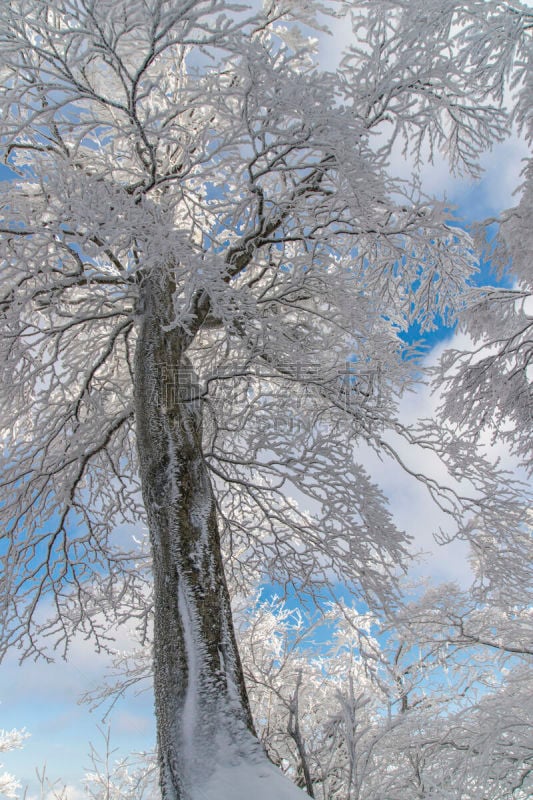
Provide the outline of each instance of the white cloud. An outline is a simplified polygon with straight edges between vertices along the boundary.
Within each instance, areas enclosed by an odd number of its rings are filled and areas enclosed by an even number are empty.
[[[450,517],[438,508],[423,485],[404,471],[401,466],[390,459],[380,461],[376,454],[368,448],[360,448],[358,454],[362,463],[380,486],[389,500],[389,507],[399,528],[405,530],[414,537],[413,548],[427,555],[410,570],[413,576],[428,576],[435,582],[456,581],[465,588],[473,578],[468,559],[469,549],[467,542],[456,540],[442,546],[435,541],[434,534],[441,529],[448,535],[453,535],[455,529]],[[414,473],[420,472],[463,492],[468,492],[468,487],[453,480],[441,462],[433,455],[424,450],[408,445],[398,438],[393,441],[400,456]],[[417,420],[423,418],[434,419],[440,400],[440,393],[432,393],[431,386],[420,386],[417,392],[406,394],[402,402],[400,418],[404,424],[415,424]],[[481,439],[486,454],[494,461],[498,460],[500,467],[508,470],[518,478],[523,477],[507,447],[499,441],[492,445],[489,433]],[[456,333],[452,337],[436,346],[429,352],[425,360],[425,366],[435,365],[445,349],[450,348],[461,350],[469,348],[472,343],[469,337],[462,333]]]
[[[451,536],[455,531],[449,517],[436,506],[423,485],[404,471],[401,466],[389,459],[380,461],[372,450],[361,451],[361,461],[387,496],[390,510],[398,527],[404,530],[413,537],[412,550],[420,555],[410,569],[411,577],[428,576],[434,583],[454,581],[465,587],[471,583],[472,575],[467,559],[468,547],[465,542],[456,540],[444,545],[438,544],[434,537],[441,530]],[[412,470],[445,478],[444,470],[441,465],[437,466],[427,453],[412,451],[407,455],[406,448],[399,448]],[[426,411],[424,397],[415,395],[413,399],[412,410],[425,417]]]
[[[87,796],[84,791],[74,786],[68,785],[64,788],[64,793],[61,797],[61,800],[81,800],[87,800]],[[51,794],[47,795],[45,800],[56,800],[55,795]]]
[[[63,785],[57,784],[56,788],[51,788],[43,796],[42,792],[38,795],[32,794],[25,796],[25,800],[87,800],[87,795],[84,790],[72,785]]]

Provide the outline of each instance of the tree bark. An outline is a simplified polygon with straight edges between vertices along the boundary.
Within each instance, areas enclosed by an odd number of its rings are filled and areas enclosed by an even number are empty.
[[[162,269],[149,275],[143,283],[135,368],[135,393],[137,438],[143,497],[148,519],[153,559],[154,599],[154,689],[162,800],[189,800],[194,786],[207,776],[222,752],[228,753],[228,746],[241,752],[258,747],[255,735],[233,628],[229,596],[224,575],[213,490],[202,452],[201,404],[192,367],[185,353],[192,336],[174,322],[172,269]]]

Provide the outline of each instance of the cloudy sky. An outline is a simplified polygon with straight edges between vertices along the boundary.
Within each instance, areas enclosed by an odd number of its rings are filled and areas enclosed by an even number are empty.
[[[22,784],[30,787],[28,799],[39,796],[35,772],[45,764],[50,779],[60,778],[72,786],[78,785],[89,764],[89,740],[99,749],[103,741],[98,731],[103,712],[102,708],[92,712],[87,706],[78,704],[79,696],[100,681],[108,660],[95,654],[90,643],[80,640],[73,645],[68,663],[61,661],[51,664],[29,662],[19,666],[14,652],[2,666],[0,674],[0,728],[25,727],[31,735],[23,750],[1,754],[4,768],[15,774]],[[443,161],[424,167],[422,176],[425,191],[440,196],[445,193],[468,220],[497,214],[504,208],[515,203],[512,193],[519,182],[521,160],[526,154],[526,147],[514,135],[484,157],[485,176],[479,184],[450,178]],[[428,551],[428,560],[417,568],[418,573],[430,574],[434,580],[468,581],[468,568],[464,547],[460,544],[438,550],[429,534],[440,522],[423,490],[392,465],[385,470],[377,464],[375,456],[365,452],[363,457],[371,472],[375,473],[388,496],[398,524],[414,534],[416,547]],[[118,748],[117,755],[133,750],[148,749],[153,746],[154,730],[151,696],[149,692],[119,702],[110,716],[112,744]],[[406,398],[404,412],[411,417],[430,416],[437,401],[427,389]],[[338,32],[335,40],[321,40],[321,57],[324,62],[334,62],[342,34]],[[460,344],[460,337],[454,336],[438,344],[428,353],[427,360],[434,363],[444,346]],[[393,170],[399,174],[408,172],[409,168],[399,153],[394,159]],[[121,649],[130,645],[125,631],[116,648]],[[79,790],[71,789],[68,798],[74,800],[85,796]]]

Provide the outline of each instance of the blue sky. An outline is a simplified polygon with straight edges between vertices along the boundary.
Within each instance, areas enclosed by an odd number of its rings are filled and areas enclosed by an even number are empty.
[[[91,712],[87,706],[78,704],[80,695],[99,682],[109,660],[94,653],[90,643],[78,640],[72,649],[69,664],[59,661],[54,664],[27,662],[18,667],[16,653],[12,654],[0,668],[0,728],[26,727],[31,735],[23,750],[1,754],[4,767],[30,788],[28,799],[37,794],[35,767],[41,769],[45,762],[50,779],[60,778],[67,784],[78,785],[89,763],[89,740],[99,749],[102,740],[98,731],[104,709]],[[444,164],[428,165],[423,169],[423,184],[427,192],[441,196],[445,191],[450,202],[458,206],[461,214],[468,220],[490,216],[515,203],[512,192],[518,183],[521,161],[526,154],[525,146],[515,138],[510,138],[484,157],[485,177],[479,184],[451,179]],[[433,553],[425,565],[417,571],[430,573],[435,580],[468,580],[465,548],[459,544],[439,553],[429,535],[430,528],[439,522],[420,489],[406,483],[405,476],[393,469],[382,471],[382,487],[387,494],[399,525],[407,527],[414,533],[417,546]],[[151,694],[146,693],[138,697],[131,696],[118,702],[110,717],[112,742],[123,753],[153,747],[154,727]],[[406,401],[405,413],[415,416],[429,415],[436,402],[427,391],[422,391]],[[433,350],[427,354],[431,361],[454,334],[441,328],[432,337]],[[393,170],[400,174],[410,168],[399,154],[394,156]],[[127,633],[123,633],[116,647],[127,648],[130,642]],[[85,795],[72,789],[68,800],[78,800]],[[370,467],[375,456],[362,454]],[[0,167],[0,178],[9,178],[4,169]],[[416,519],[411,511],[417,507]]]

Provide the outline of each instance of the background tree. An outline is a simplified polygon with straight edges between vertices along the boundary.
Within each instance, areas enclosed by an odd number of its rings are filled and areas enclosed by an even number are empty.
[[[270,756],[315,798],[361,798],[401,800],[434,797],[457,800],[472,797],[526,799],[532,788],[530,729],[533,710],[531,699],[531,609],[525,597],[512,610],[500,608],[494,598],[481,606],[476,598],[452,584],[431,588],[405,607],[393,623],[384,624],[379,619],[338,602],[314,617],[314,626],[280,600],[266,602],[246,611],[239,638],[255,718],[260,720],[260,734]]]
[[[0,730],[0,752],[6,752],[23,746],[23,741],[29,735],[23,730],[13,729],[10,731]],[[6,798],[17,798],[20,784],[13,775],[7,772],[0,773],[0,794]],[[0,769],[4,766],[0,764]]]
[[[415,591],[416,599],[406,603],[394,620],[385,621],[338,600],[312,612],[312,617],[279,598],[240,600],[235,606],[238,640],[251,704],[260,739],[273,762],[312,797],[328,800],[359,798],[409,800],[415,797],[437,797],[449,800],[484,797],[494,800],[526,800],[532,789],[530,730],[533,714],[531,683],[531,604],[526,592],[511,607],[494,595],[481,604],[475,593],[448,584]],[[151,680],[152,666],[149,646],[129,654],[119,653],[104,685],[84,698],[93,704],[113,702],[128,689]]]
[[[2,291],[3,523],[8,537],[3,556],[3,648],[19,646],[22,656],[46,655],[47,636],[67,650],[71,635],[82,630],[105,647],[108,624],[138,614],[144,625],[146,582],[154,580],[154,683],[163,800],[191,800],[201,780],[203,797],[217,784],[217,769],[230,762],[243,775],[242,796],[250,797],[249,763],[274,780],[257,747],[232,621],[224,568],[241,592],[261,575],[318,598],[343,583],[376,612],[391,613],[399,599],[398,579],[409,558],[409,537],[395,528],[381,493],[358,462],[353,444],[363,442],[412,471],[456,524],[456,535],[496,542],[490,556],[503,586],[525,577],[521,491],[476,451],[475,435],[459,441],[455,429],[411,431],[397,416],[398,399],[421,375],[405,335],[414,323],[431,330],[436,314],[450,322],[465,305],[476,262],[469,235],[452,225],[446,204],[423,197],[416,182],[397,181],[387,170],[391,147],[400,139],[420,157],[425,146],[446,148],[453,168],[476,174],[479,152],[504,136],[509,121],[499,83],[487,83],[487,70],[514,80],[513,59],[529,45],[531,17],[516,3],[446,3],[442,12],[428,17],[428,4],[272,2],[260,14],[222,0],[76,1],[12,0],[0,10],[2,141],[12,179],[2,204]],[[355,38],[336,75],[317,70],[301,27],[322,25],[323,16],[350,10]],[[508,48],[486,46],[477,59],[469,59],[472,25],[497,30],[497,16],[513,21]],[[441,481],[408,468],[407,445],[436,452],[451,474]],[[151,573],[123,529],[145,521],[151,538]],[[294,708],[291,736],[299,749]]]

